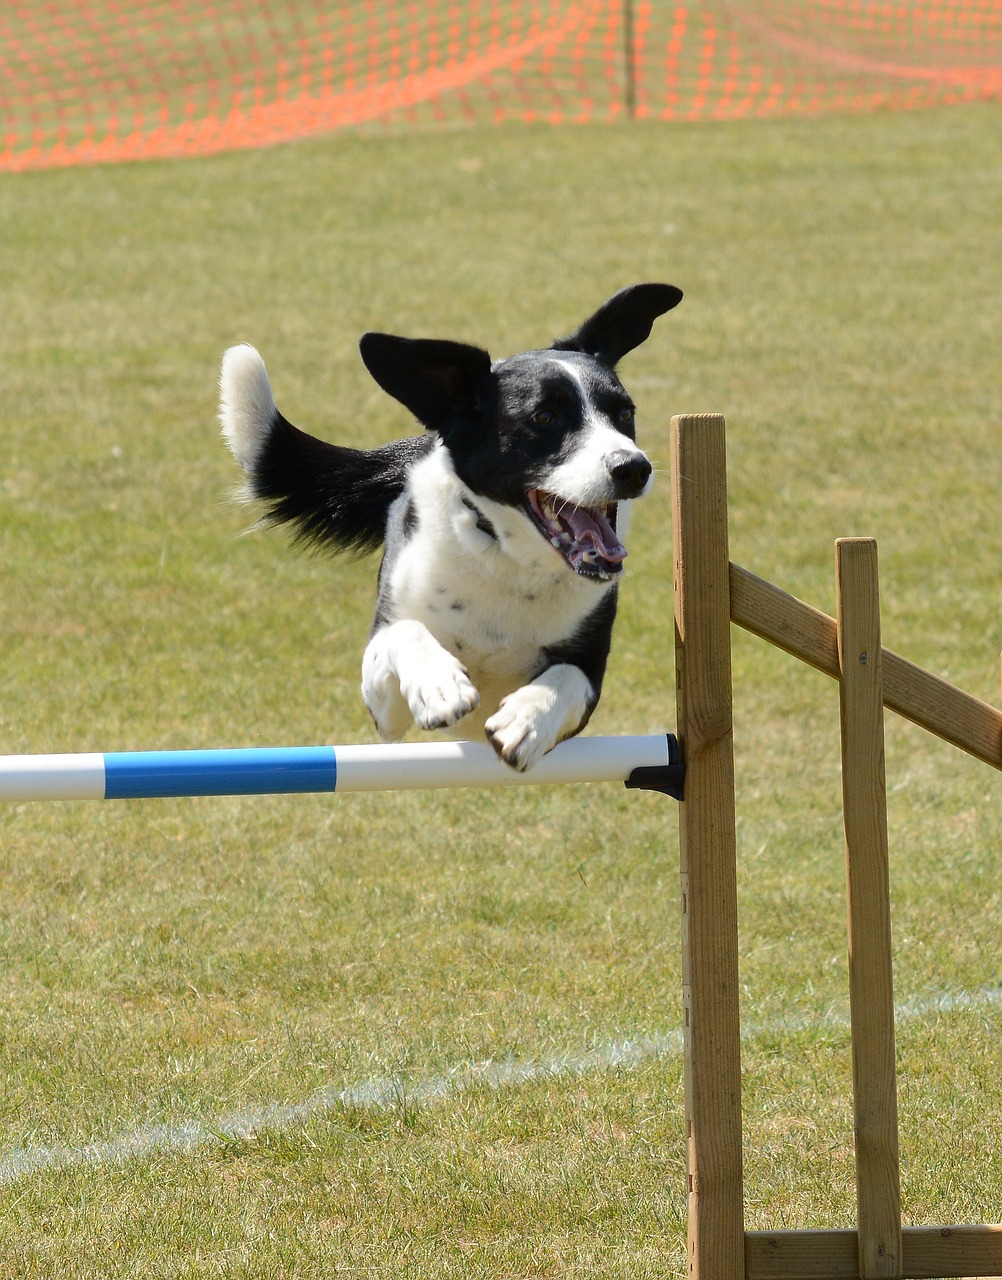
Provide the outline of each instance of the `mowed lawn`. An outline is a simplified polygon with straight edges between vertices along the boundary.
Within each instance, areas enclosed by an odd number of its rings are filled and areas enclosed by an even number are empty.
[[[370,741],[357,681],[373,600],[375,560],[335,563],[291,551],[282,532],[243,533],[254,516],[229,501],[237,472],[218,439],[214,391],[222,349],[248,339],[264,353],[282,410],[299,426],[348,444],[375,444],[411,430],[405,414],[369,381],[355,347],[366,328],[473,341],[500,355],[564,334],[620,285],[652,278],[679,284],[687,297],[622,366],[660,482],[636,513],[610,674],[592,733],[655,732],[674,728],[668,427],[673,412],[723,411],[728,422],[732,558],[831,613],[835,537],[879,538],[884,643],[997,705],[1002,637],[999,414],[1000,262],[998,107],[974,106],[911,114],[733,124],[495,130],[353,136],[201,160],[30,174],[0,179],[0,751],[8,753]],[[686,1273],[676,814],[672,800],[599,786],[394,795],[15,805],[0,807],[0,1271],[10,1277],[665,1277]],[[748,1226],[851,1226],[854,1202],[836,686],[738,632],[734,635]],[[905,1214],[909,1222],[985,1222],[1002,1217],[1001,793],[992,771],[888,716],[887,742]]]

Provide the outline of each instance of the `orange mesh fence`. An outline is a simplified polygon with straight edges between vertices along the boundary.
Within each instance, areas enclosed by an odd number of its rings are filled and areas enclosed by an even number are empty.
[[[217,4],[196,0],[6,0],[0,11],[0,171],[161,156],[201,154],[310,136],[349,126],[518,120],[560,122],[610,121],[622,118],[696,120],[900,108],[1002,97],[1002,0],[698,0],[677,4],[637,0],[248,0]]]

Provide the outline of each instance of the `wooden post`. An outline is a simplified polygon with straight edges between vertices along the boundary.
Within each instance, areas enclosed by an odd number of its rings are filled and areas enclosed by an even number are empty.
[[[725,436],[722,415],[685,415],[672,419],[671,450],[675,592],[675,641],[678,732],[686,768],[683,802],[679,805],[683,941],[682,945],[688,1175],[688,1261],[691,1280],[733,1280],[744,1275],[743,1189],[735,819]]]
[[[850,999],[854,1091],[859,1273],[863,1280],[900,1276],[902,1265],[892,966],[883,728],[883,696],[876,542],[871,539],[840,539],[836,544],[843,794],[847,886]]]

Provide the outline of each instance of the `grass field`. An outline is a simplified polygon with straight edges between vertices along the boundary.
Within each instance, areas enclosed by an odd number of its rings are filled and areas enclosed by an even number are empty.
[[[333,564],[291,552],[279,532],[239,537],[250,517],[227,500],[236,477],[213,422],[219,354],[237,339],[258,344],[291,420],[346,443],[381,442],[409,429],[404,415],[368,380],[354,347],[365,328],[470,339],[501,353],[552,339],[626,282],[667,278],[687,297],[622,368],[663,482],[636,514],[620,624],[596,732],[653,732],[674,726],[667,425],[673,412],[723,411],[728,419],[732,558],[831,613],[835,537],[874,534],[880,541],[884,643],[997,704],[999,600],[999,110],[961,107],[926,113],[726,125],[463,132],[330,140],[203,160],[31,174],[0,180],[0,369],[4,448],[0,476],[0,745],[8,752],[366,741],[371,735],[356,687],[373,594],[374,563]],[[9,806],[0,811],[0,1270],[9,1277],[665,1277],[685,1274],[677,848],[672,802],[598,786],[494,793]],[[835,685],[737,632],[734,636],[749,1227],[851,1225],[854,1207]],[[887,735],[905,1212],[909,1222],[996,1221],[1002,1204],[1000,801],[992,772],[889,717]]]

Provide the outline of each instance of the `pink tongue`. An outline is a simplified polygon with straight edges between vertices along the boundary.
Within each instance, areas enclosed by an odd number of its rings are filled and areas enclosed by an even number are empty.
[[[570,530],[576,543],[585,547],[590,543],[596,552],[609,563],[621,563],[627,555],[626,549],[619,540],[612,526],[600,510],[578,507],[561,511],[561,519]]]

